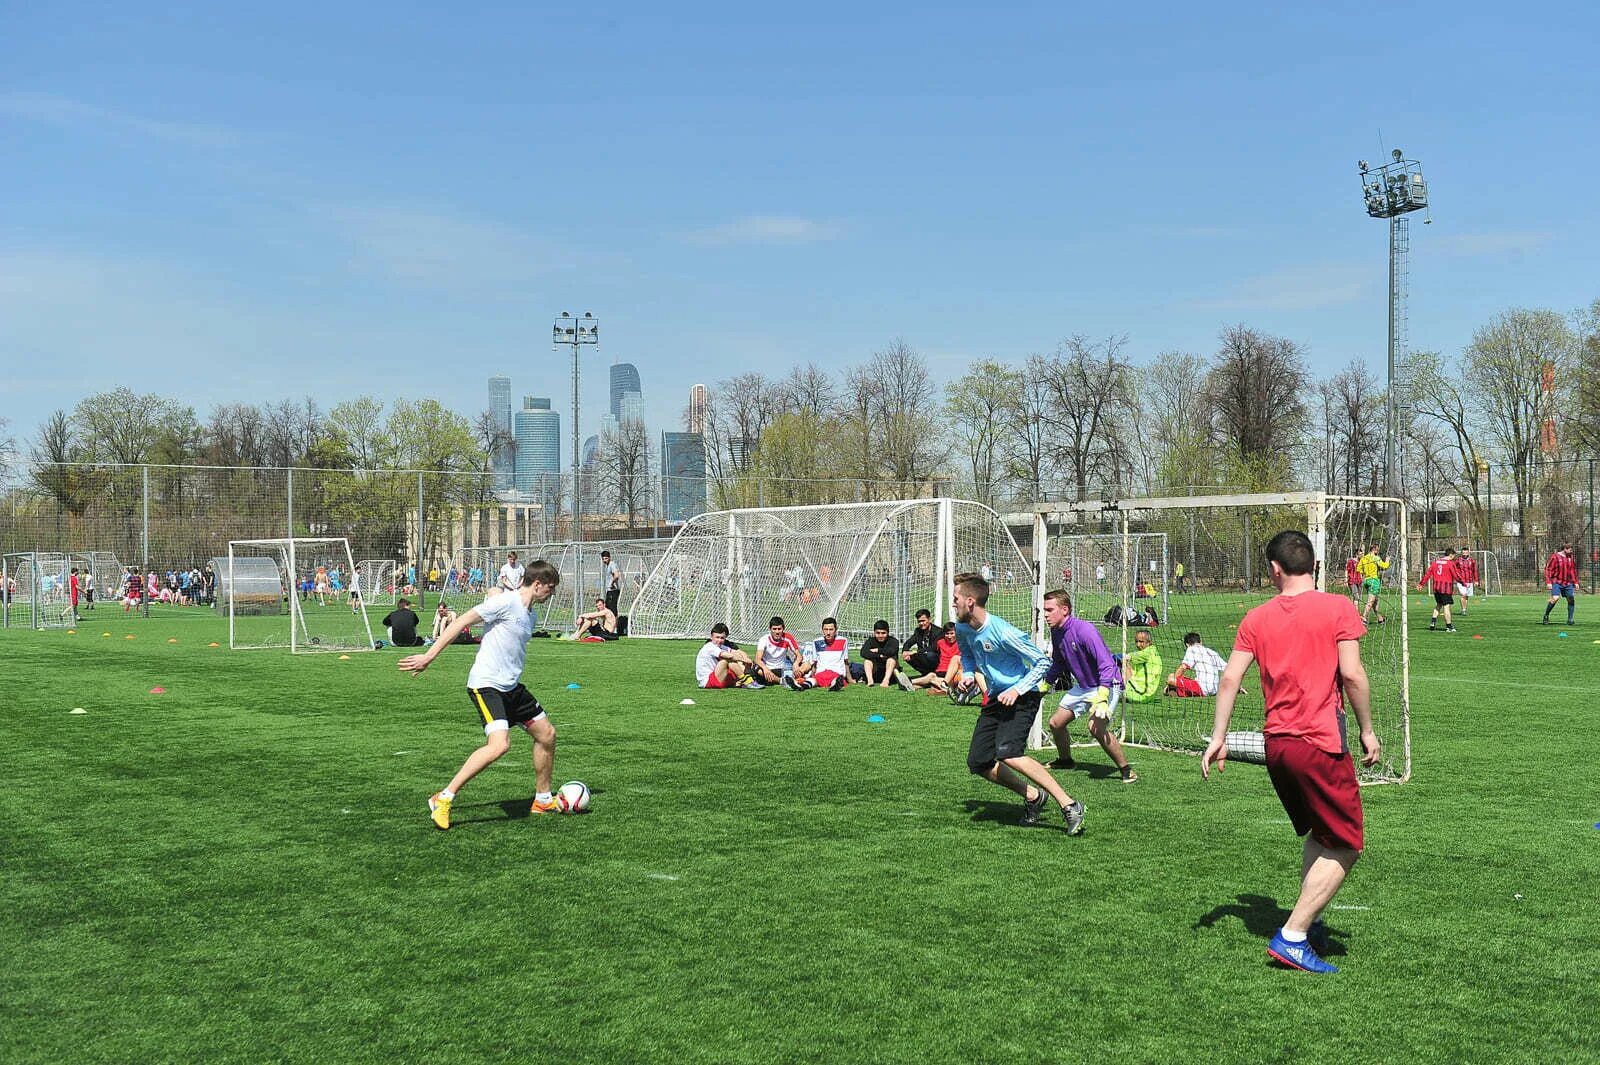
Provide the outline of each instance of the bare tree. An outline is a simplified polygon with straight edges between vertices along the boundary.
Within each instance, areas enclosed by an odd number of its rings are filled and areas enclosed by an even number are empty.
[[[945,411],[950,435],[958,452],[967,465],[976,500],[992,506],[996,502],[997,490],[1004,468],[1002,442],[1010,431],[1022,382],[1022,372],[992,358],[973,363],[961,378],[946,385]]]
[[[1205,390],[1207,367],[1205,359],[1197,354],[1171,351],[1161,354],[1142,374],[1144,417],[1150,429],[1140,437],[1153,443],[1155,475],[1162,487],[1169,489],[1216,483],[1218,465],[1211,441],[1209,413]]]
[[[1573,411],[1566,422],[1573,447],[1591,455],[1600,452],[1600,298],[1574,316],[1577,339]]]
[[[1561,316],[1552,311],[1516,309],[1503,313],[1478,330],[1463,356],[1464,376],[1471,389],[1470,399],[1489,439],[1506,458],[1511,466],[1517,503],[1518,522],[1524,538],[1530,533],[1526,515],[1541,478],[1542,436],[1546,422],[1555,420],[1563,390],[1576,359],[1577,339]]]
[[[79,402],[71,415],[86,457],[90,461],[129,464],[151,462],[151,454],[165,426],[173,417],[177,405],[156,394],[139,395],[124,386],[108,392],[96,393]]]
[[[1052,400],[1045,357],[1035,354],[1029,356],[1023,369],[1014,412],[1014,421],[1002,441],[1002,450],[1008,475],[1025,493],[1028,500],[1046,499],[1045,485],[1056,469],[1053,439]]]
[[[781,399],[785,410],[797,412],[810,411],[824,418],[831,416],[839,400],[835,380],[830,374],[813,363],[808,363],[793,372],[784,384]]]
[[[1225,330],[1206,381],[1206,394],[1210,409],[1214,445],[1236,459],[1242,477],[1254,487],[1280,486],[1287,478],[1291,458],[1303,442],[1307,373],[1304,354],[1293,341],[1258,332],[1241,325]]]
[[[77,465],[84,457],[84,450],[76,435],[74,421],[63,411],[58,409],[49,415],[39,430],[31,449],[31,479],[36,486],[50,495],[61,509],[75,516],[82,516],[89,506],[94,478],[91,469]]]
[[[876,404],[874,433],[881,446],[883,472],[897,485],[896,492],[909,492],[934,473],[949,453],[941,438],[936,389],[923,358],[903,340],[897,339],[872,357],[871,367],[878,384],[873,394]]]
[[[1360,359],[1354,360],[1327,383],[1332,400],[1332,490],[1351,494],[1376,491],[1386,432],[1385,398],[1372,371]]]
[[[615,430],[604,434],[600,441],[595,460],[596,476],[600,479],[602,496],[624,518],[627,528],[635,528],[640,517],[654,515],[653,496],[654,481],[651,476],[653,451],[648,431],[642,421],[630,418],[622,420]]]
[[[1453,456],[1450,461],[1440,460],[1441,476],[1448,469],[1451,475],[1459,474],[1452,483],[1469,510],[1474,528],[1480,531],[1485,544],[1490,543],[1491,532],[1486,525],[1486,501],[1481,486],[1486,466],[1475,440],[1475,428],[1462,392],[1464,384],[1436,352],[1417,352],[1407,359],[1407,375],[1412,383],[1413,410],[1420,424],[1430,422],[1440,427],[1446,435],[1440,448],[1448,448]]]
[[[478,414],[471,425],[474,442],[483,455],[479,485],[476,493],[478,505],[485,506],[493,501],[496,486],[492,475],[496,466],[504,469],[513,466],[516,448],[515,437],[503,424],[499,413],[486,409]]]
[[[1072,482],[1076,500],[1084,500],[1091,486],[1120,486],[1131,463],[1125,441],[1135,422],[1138,401],[1130,363],[1121,354],[1127,338],[1114,336],[1095,342],[1075,335],[1061,342],[1054,354],[1044,362],[1045,381],[1051,397],[1056,442],[1064,470]]]

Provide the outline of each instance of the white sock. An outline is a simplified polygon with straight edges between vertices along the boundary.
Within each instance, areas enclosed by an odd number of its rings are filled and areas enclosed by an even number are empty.
[[[447,788],[441,790],[438,794],[439,798],[445,801],[451,801],[456,794]]]
[[[1307,933],[1303,932],[1297,932],[1284,927],[1281,931],[1282,938],[1286,941],[1292,943],[1298,943],[1307,941]]]
[[[552,797],[552,793],[547,791],[536,793],[536,801],[543,803],[548,803]]]

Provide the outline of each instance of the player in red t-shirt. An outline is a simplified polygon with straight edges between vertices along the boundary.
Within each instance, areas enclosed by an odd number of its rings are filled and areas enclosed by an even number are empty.
[[[1429,631],[1436,630],[1438,619],[1442,612],[1446,633],[1455,633],[1451,612],[1454,601],[1454,590],[1456,579],[1456,548],[1449,548],[1435,558],[1417,583],[1417,588],[1431,587],[1435,604],[1430,618]]]
[[[1268,774],[1297,833],[1304,836],[1301,890],[1292,912],[1268,946],[1269,957],[1285,965],[1311,972],[1338,971],[1319,956],[1327,935],[1319,915],[1334,897],[1364,848],[1364,821],[1354,764],[1346,743],[1343,701],[1347,696],[1358,724],[1364,766],[1377,763],[1382,748],[1372,726],[1369,683],[1360,657],[1360,640],[1367,630],[1350,599],[1314,589],[1314,548],[1304,533],[1289,530],[1275,535],[1266,551],[1277,596],[1250,611],[1242,621],[1217,694],[1212,736],[1202,756],[1202,775],[1208,779],[1212,763],[1222,772],[1228,753],[1225,740],[1236,697],[1250,663],[1257,663],[1265,704],[1265,739]]]
[[[1563,598],[1567,600],[1567,625],[1574,625],[1575,597],[1577,593],[1577,573],[1573,546],[1569,543],[1564,545],[1550,556],[1545,571],[1545,579],[1549,586],[1550,597],[1545,608],[1542,624],[1548,624],[1551,611],[1558,601]]]
[[[1476,584],[1478,579],[1478,567],[1476,562],[1465,549],[1457,552],[1455,571],[1456,592],[1461,596],[1460,613],[1465,618],[1468,614],[1468,606],[1475,593]]]

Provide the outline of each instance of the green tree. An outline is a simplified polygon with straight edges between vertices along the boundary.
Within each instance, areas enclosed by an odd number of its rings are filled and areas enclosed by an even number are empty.
[[[974,498],[993,507],[1005,471],[1003,442],[1015,417],[1022,385],[1022,372],[995,359],[984,359],[972,364],[962,377],[946,385],[944,409],[948,433],[970,476]]]

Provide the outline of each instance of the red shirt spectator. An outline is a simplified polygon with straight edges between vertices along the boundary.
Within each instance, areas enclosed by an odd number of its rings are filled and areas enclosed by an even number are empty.
[[[1577,584],[1577,577],[1575,560],[1563,550],[1555,551],[1549,558],[1545,571],[1545,579],[1547,583],[1556,584]]]

